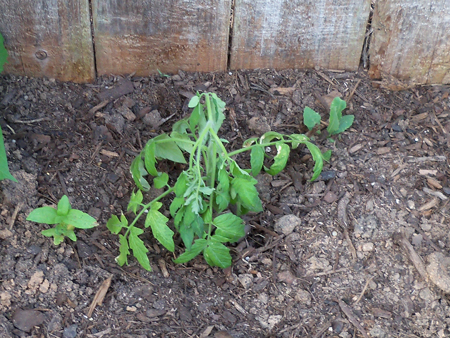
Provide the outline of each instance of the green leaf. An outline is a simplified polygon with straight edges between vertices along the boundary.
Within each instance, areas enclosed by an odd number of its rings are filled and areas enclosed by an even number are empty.
[[[282,142],[277,142],[276,146],[277,150],[277,154],[274,158],[274,162],[271,166],[269,170],[265,170],[271,175],[275,175],[282,171],[285,167],[289,157],[290,150],[289,146]]]
[[[159,176],[155,177],[153,181],[154,185],[156,189],[160,189],[166,186],[169,179],[169,177],[167,173],[159,173]]]
[[[188,106],[189,108],[193,108],[197,106],[198,105],[200,101],[200,97],[196,95],[192,97],[189,102]]]
[[[270,132],[266,132],[263,136],[260,137],[260,144],[271,142],[274,139],[282,139],[283,137],[283,135],[277,132],[272,131],[268,131]]]
[[[127,211],[133,211],[134,214],[137,214],[137,211],[139,207],[140,207],[143,200],[143,195],[140,189],[135,194],[134,190],[131,195],[129,203],[127,207]]]
[[[192,223],[191,222],[191,226],[194,232],[194,234],[201,238],[203,235],[205,231],[204,230],[204,222],[203,218],[199,215],[196,215],[196,216]]]
[[[254,137],[250,138],[244,141],[243,146],[243,148],[245,148],[249,147],[255,143],[258,139],[257,137]]]
[[[130,255],[129,249],[128,242],[125,236],[121,235],[119,235],[119,241],[120,245],[119,250],[120,253],[118,257],[115,258],[115,261],[120,265],[118,266],[122,266],[125,264],[129,265],[128,264],[128,260],[127,260],[129,253]]]
[[[178,133],[180,132],[174,131],[171,134],[171,138],[177,139],[179,139],[175,141],[179,148],[180,148],[188,153],[191,153],[193,150],[194,145],[193,144],[191,138],[190,139],[189,135],[183,134]]]
[[[67,196],[65,194],[60,200],[58,203],[57,208],[57,214],[60,216],[64,216],[68,214],[71,209],[71,205],[69,200]]]
[[[239,217],[231,213],[226,213],[216,217],[213,221],[213,223],[217,228],[214,234],[228,238],[228,241],[232,243],[236,241],[245,236],[245,227],[242,219]]]
[[[320,174],[322,170],[323,166],[323,156],[319,148],[315,145],[309,142],[305,143],[311,154],[315,163],[313,170],[313,175],[310,181],[314,181]]]
[[[11,175],[9,171],[6,153],[6,149],[5,151],[3,136],[1,128],[0,129],[0,180],[7,179],[17,182],[17,180]],[[0,35],[0,68],[2,71],[3,67],[2,58],[2,54],[1,50],[3,46],[1,34]]]
[[[193,110],[189,118],[189,127],[192,132],[194,132],[200,120],[205,120],[205,118],[203,110],[203,106],[202,104],[198,104]]]
[[[191,260],[201,253],[206,247],[208,243],[207,240],[203,239],[197,239],[191,247],[190,250],[187,250],[176,259],[175,258],[174,263],[178,264],[182,264],[187,262]]]
[[[150,186],[146,179],[143,176],[147,175],[147,172],[144,167],[144,163],[141,157],[141,154],[134,159],[134,160],[131,165],[130,170],[134,181],[138,188],[142,190],[147,191],[150,189]]]
[[[115,234],[119,234],[119,233],[124,225],[123,224],[116,215],[112,215],[108,221],[107,222],[106,226],[110,231],[111,233]]]
[[[35,209],[28,215],[27,220],[30,221],[38,223],[53,224],[59,223],[61,218],[57,216],[57,210],[49,206],[45,206]]]
[[[152,206],[147,215],[145,222],[145,227],[151,227],[153,235],[165,248],[171,252],[175,251],[174,250],[174,243],[173,238],[174,232],[166,225],[169,219],[157,210],[163,205],[159,202],[154,202]]]
[[[349,128],[353,123],[354,119],[354,115],[346,115],[341,118],[338,131],[337,130],[337,134],[342,132]]]
[[[331,157],[332,153],[332,152],[333,151],[330,150],[326,151],[326,152],[322,154],[322,156],[325,161],[329,161]]]
[[[265,155],[264,148],[261,146],[256,146],[252,148],[250,156],[251,156],[251,161],[250,159],[251,167],[251,171],[253,176],[255,177],[258,175],[262,168],[264,159],[264,153]]]
[[[194,237],[194,230],[191,225],[192,224],[187,224],[183,222],[180,226],[179,229],[180,236],[186,248],[186,250],[190,250],[192,246],[192,244]]]
[[[177,132],[181,134],[186,134],[189,127],[189,126],[188,122],[186,118],[184,118],[174,123],[174,124],[172,128],[173,132]]]
[[[205,249],[204,248],[203,254],[206,261],[210,266],[217,266],[221,268],[226,268],[231,266],[232,260],[229,250],[226,246],[221,243],[217,242],[211,241]]]
[[[247,209],[254,212],[258,212],[262,211],[262,205],[257,191],[255,187],[257,181],[249,176],[250,179],[239,177],[234,178],[231,183],[232,184],[232,188],[238,197],[241,204]]]
[[[145,246],[144,243],[138,236],[142,234],[143,230],[139,228],[131,227],[128,241],[130,249],[133,251],[133,255],[138,261],[145,270],[151,271],[149,260],[147,254],[148,250]]]
[[[97,221],[92,216],[88,215],[88,214],[76,209],[71,209],[68,214],[65,218],[64,220],[66,223],[71,225],[75,227],[75,228],[86,229],[92,228],[98,225]]]
[[[309,141],[309,139],[306,135],[302,134],[292,134],[288,136],[293,141],[291,145],[292,149],[296,149],[297,148],[299,144],[303,144],[308,141]]]
[[[144,158],[145,168],[149,174],[153,176],[157,176],[158,174],[156,167],[155,150],[156,146],[154,141],[153,139],[149,141],[148,141],[145,147],[144,148]],[[147,173],[142,173],[143,176],[147,175],[145,174]]]
[[[230,238],[217,234],[213,234],[215,235],[211,236],[211,240],[217,242],[223,243],[230,242]]]
[[[50,228],[52,229],[48,229],[41,231],[41,234],[47,237],[54,237],[54,243],[55,245],[59,245],[64,239],[64,237],[58,229],[54,228]]]
[[[175,197],[171,203],[170,208],[170,213],[172,217],[175,217],[176,214],[179,209],[184,205],[185,199],[182,197]]]
[[[303,117],[304,123],[310,131],[311,130],[315,127],[315,126],[319,124],[321,120],[321,118],[320,114],[319,114],[309,107],[305,107],[304,110]]]
[[[7,61],[8,56],[8,52],[4,46],[4,39],[2,35],[0,33],[0,73],[3,72],[3,67],[4,65]]]
[[[68,230],[65,232],[65,236],[66,236],[73,241],[77,241],[77,238],[73,230]]]
[[[341,117],[342,119],[342,112],[346,107],[346,102],[338,97],[336,97],[332,102],[330,108],[330,113],[329,124],[327,128],[329,135],[333,135],[337,133],[338,133]]]
[[[155,158],[167,159],[174,162],[179,163],[186,163],[186,161],[181,150],[177,145],[175,141],[170,138],[167,134],[162,134],[153,139],[155,143]]]
[[[175,185],[174,188],[175,195],[178,197],[180,197],[184,196],[185,192],[187,191],[188,185],[188,178],[186,172],[183,171],[179,176]]]

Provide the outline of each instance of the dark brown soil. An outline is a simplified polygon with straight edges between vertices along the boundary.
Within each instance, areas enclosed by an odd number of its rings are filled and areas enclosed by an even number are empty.
[[[146,78],[102,78],[92,85],[80,85],[45,79],[5,76],[0,78],[1,121],[11,172],[20,182],[2,181],[0,205],[0,337],[343,337],[450,337],[449,274],[450,223],[449,218],[450,87],[446,86],[419,87],[396,92],[377,87],[362,73],[287,70],[196,74],[181,73],[170,77],[157,76]],[[319,112],[326,122],[328,99],[340,94],[349,104],[345,113],[355,115],[354,125],[332,143],[322,134],[313,141],[323,149],[332,149],[333,155],[320,178],[311,184],[312,162],[305,149],[292,152],[287,168],[277,176],[260,175],[258,187],[265,211],[248,221],[251,230],[246,239],[232,249],[234,261],[231,269],[209,268],[200,257],[185,265],[174,266],[171,255],[149,235],[143,235],[153,272],[147,272],[131,257],[129,266],[119,267],[114,259],[118,254],[118,239],[107,230],[105,225],[110,215],[125,212],[129,197],[135,187],[129,173],[130,163],[148,139],[171,128],[172,124],[189,113],[188,98],[197,90],[213,91],[227,103],[226,119],[221,135],[230,141],[230,149],[239,147],[246,138],[272,130],[285,133],[307,133],[302,121],[303,108],[308,106]],[[39,232],[49,226],[25,221],[29,212],[36,207],[55,204],[63,194],[68,195],[73,206],[94,216],[100,224],[96,229],[77,232],[78,242],[66,241],[57,247]],[[97,291],[109,276],[113,276],[102,305],[97,306],[89,319],[87,313]],[[292,231],[287,225],[300,218],[299,224]],[[245,166],[249,159],[242,155],[238,160]]]

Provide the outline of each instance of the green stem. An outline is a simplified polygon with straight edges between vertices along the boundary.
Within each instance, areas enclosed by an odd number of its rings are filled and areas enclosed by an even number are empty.
[[[277,140],[279,141],[274,141],[262,144],[256,144],[243,148],[228,153],[228,156],[231,157],[240,153],[250,150],[255,147],[266,147],[270,146],[275,145],[280,142],[286,143],[290,143],[297,142],[300,144],[304,144],[304,142],[302,142],[295,140]]]

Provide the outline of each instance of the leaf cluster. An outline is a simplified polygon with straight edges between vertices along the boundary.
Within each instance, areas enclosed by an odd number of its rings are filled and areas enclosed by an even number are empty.
[[[315,162],[312,181],[319,176],[323,166],[323,155],[318,147],[311,143],[308,137],[300,134],[284,135],[271,131],[258,138],[252,138],[245,141],[242,148],[229,153],[224,145],[228,142],[220,138],[217,134],[225,118],[224,111],[226,104],[213,93],[196,94],[189,102],[189,107],[193,109],[189,116],[175,123],[170,134],[162,134],[148,141],[142,151],[132,162],[130,170],[138,190],[132,193],[127,209],[136,216],[130,224],[124,214],[119,217],[113,215],[106,225],[111,232],[118,235],[120,244],[119,255],[116,260],[120,265],[127,264],[131,249],[133,255],[145,269],[151,270],[144,242],[138,237],[145,231],[137,225],[137,221],[146,213],[144,227],[150,228],[154,237],[170,252],[175,251],[174,232],[168,224],[170,215],[173,220],[173,226],[184,244],[185,252],[175,259],[174,263],[186,263],[201,253],[209,265],[225,268],[231,265],[231,256],[226,243],[233,243],[245,236],[244,223],[241,216],[249,212],[262,212],[262,204],[255,186],[258,182],[255,178],[262,169],[272,175],[278,174],[286,165],[291,150],[303,143],[309,149]],[[173,185],[169,184],[170,179],[168,173],[159,171],[158,164],[162,159],[182,164],[186,169],[179,174]],[[251,169],[242,169],[233,158],[237,153],[250,151]],[[165,188],[164,193],[147,203],[143,203],[144,196],[141,191],[148,191],[152,186],[158,189]],[[170,194],[174,197],[165,212],[160,201]],[[272,157],[265,152],[267,148],[276,148],[276,155]],[[229,211],[229,205],[235,205],[235,215]]]
[[[72,209],[68,198],[65,194],[57,204],[57,208],[46,206],[35,209],[28,215],[27,220],[39,223],[43,223],[51,225],[56,224],[54,228],[43,230],[42,234],[47,237],[54,237],[54,244],[58,245],[63,241],[65,236],[66,236],[73,241],[77,240],[74,230],[75,228],[84,229],[92,228],[98,225],[97,221],[89,215],[77,209]]]
[[[330,109],[329,123],[327,129],[329,136],[335,135],[341,133],[349,128],[353,123],[354,119],[354,115],[342,115],[342,111],[346,108],[346,102],[338,97],[333,99],[331,104]],[[320,123],[321,119],[320,115],[312,109],[308,107],[305,107],[303,116],[304,118],[304,124],[311,130]]]

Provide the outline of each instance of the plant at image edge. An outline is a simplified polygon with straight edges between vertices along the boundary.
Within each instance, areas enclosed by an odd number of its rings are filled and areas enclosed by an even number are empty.
[[[0,126],[0,180],[7,179],[17,182],[17,180],[11,175],[9,171],[7,159],[2,130]],[[8,57],[8,53],[3,43],[4,40],[2,35],[0,33],[0,74],[3,70],[3,66],[6,62]]]
[[[346,107],[346,102],[338,97],[333,99],[331,104],[330,109],[329,123],[327,129],[329,136],[335,135],[341,133],[350,127],[353,123],[354,119],[354,115],[347,115],[343,116],[342,112]],[[305,107],[303,116],[304,118],[304,123],[310,131],[315,127],[315,126],[319,124],[321,119],[319,114],[309,107]]]
[[[92,228],[98,225],[97,221],[91,216],[77,209],[72,209],[68,198],[65,194],[59,201],[56,209],[49,206],[40,207],[34,210],[28,215],[27,220],[39,223],[43,223],[51,225],[56,224],[54,228],[43,230],[42,234],[47,237],[54,237],[54,244],[57,245],[64,241],[65,235],[73,241],[77,240],[74,230],[75,228],[84,229]]]
[[[127,209],[136,215],[131,224],[123,214],[118,218],[115,214],[107,221],[107,228],[113,233],[119,235],[120,253],[116,260],[121,266],[127,263],[131,248],[134,256],[145,269],[151,270],[146,248],[139,236],[145,231],[135,226],[137,222],[146,212],[144,226],[151,229],[153,236],[170,252],[175,251],[174,233],[167,223],[169,219],[159,210],[162,206],[161,200],[173,192],[174,196],[169,208],[170,215],[186,249],[174,262],[185,263],[202,253],[208,265],[224,268],[231,265],[231,256],[228,248],[223,244],[236,242],[245,235],[244,224],[240,216],[248,212],[262,212],[262,205],[255,186],[257,182],[255,178],[262,169],[272,175],[277,175],[286,166],[291,148],[295,149],[302,143],[309,149],[315,162],[311,181],[319,176],[323,166],[323,155],[318,147],[309,141],[307,136],[299,134],[285,135],[275,132],[267,132],[261,138],[254,137],[245,141],[242,148],[228,153],[224,145],[227,141],[220,138],[217,133],[225,118],[223,111],[226,104],[213,93],[198,94],[189,101],[189,107],[194,109],[190,116],[175,123],[170,134],[163,134],[149,140],[142,151],[131,164],[131,173],[139,190],[132,193]],[[167,173],[157,171],[156,162],[164,159],[185,165],[187,169],[181,172],[173,186],[168,185],[169,177]],[[148,203],[144,204],[142,191],[150,190],[150,184],[143,176],[152,175],[154,189],[166,188],[164,192]],[[250,151],[251,169],[243,170],[232,157],[245,151]],[[265,150],[271,147],[276,148],[276,155],[270,159]],[[228,212],[229,204],[235,205],[236,214]],[[267,168],[264,164],[265,158],[271,163]],[[188,155],[187,161],[183,153]]]

